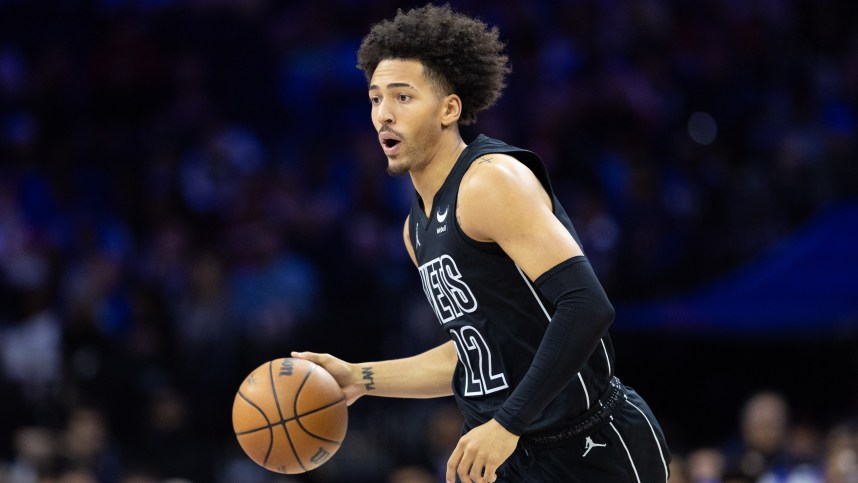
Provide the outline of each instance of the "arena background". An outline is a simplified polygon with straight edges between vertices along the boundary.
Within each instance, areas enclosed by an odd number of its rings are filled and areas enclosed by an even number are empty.
[[[461,424],[452,402],[364,398],[351,408],[348,439],[336,457],[317,471],[291,478],[260,470],[241,453],[230,428],[231,401],[242,377],[255,366],[295,349],[325,351],[353,361],[406,356],[443,341],[400,240],[410,194],[409,180],[388,178],[370,121],[364,77],[355,67],[358,43],[371,24],[417,2],[344,0],[317,2],[152,0],[52,1],[0,0],[0,482],[145,482],[181,479],[196,482],[435,482]],[[858,19],[849,1],[778,0],[722,1],[614,0],[553,2],[461,0],[451,4],[499,27],[514,69],[501,102],[464,131],[466,141],[481,132],[539,152],[619,314],[613,328],[619,377],[646,396],[663,424],[675,456],[673,482],[702,480],[707,474],[728,481],[785,481],[789,473],[819,481],[856,481],[858,393]],[[739,420],[746,401],[766,390],[789,409],[783,432],[777,431],[771,457],[751,443]]]

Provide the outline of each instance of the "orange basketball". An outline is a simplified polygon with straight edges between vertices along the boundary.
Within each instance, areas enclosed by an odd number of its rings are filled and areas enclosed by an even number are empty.
[[[330,459],[339,448],[346,434],[348,423],[348,415],[345,397],[335,379],[321,366],[303,359],[281,358],[263,364],[250,373],[240,386],[234,401],[232,419],[234,430],[240,446],[253,461],[271,471],[290,474],[302,473],[316,468]]]

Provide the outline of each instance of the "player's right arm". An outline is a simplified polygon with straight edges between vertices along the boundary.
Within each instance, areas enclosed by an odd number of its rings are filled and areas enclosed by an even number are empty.
[[[404,398],[432,398],[452,395],[452,378],[458,359],[453,341],[444,344],[420,354],[409,358],[356,364],[346,362],[328,354],[320,354],[308,352],[293,352],[292,356],[310,360],[320,365],[333,375],[343,390],[349,405],[362,396],[369,395]],[[403,238],[406,249],[413,263],[417,266],[416,256],[409,235],[409,216],[404,223]]]
[[[349,405],[364,395],[403,398],[432,398],[452,395],[452,379],[457,361],[457,356],[454,343],[451,341],[412,357],[374,362],[358,363],[349,363],[331,355],[308,352],[292,352],[292,357],[307,359],[323,367],[332,374],[342,389]]]

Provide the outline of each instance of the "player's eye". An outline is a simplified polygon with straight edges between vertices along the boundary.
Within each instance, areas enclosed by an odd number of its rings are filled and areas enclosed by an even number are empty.
[[[398,96],[398,100],[401,102],[407,102],[409,99],[410,101],[411,96],[406,94],[399,94]]]
[[[380,104],[381,100],[379,96],[371,96],[369,99],[371,104],[374,105],[376,105]]]

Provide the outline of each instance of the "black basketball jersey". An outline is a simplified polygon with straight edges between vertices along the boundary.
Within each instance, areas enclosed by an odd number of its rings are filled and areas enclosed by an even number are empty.
[[[545,167],[536,154],[481,135],[462,152],[434,199],[430,216],[426,216],[422,201],[416,193],[410,213],[410,240],[415,251],[424,290],[442,328],[454,341],[459,359],[453,381],[453,391],[468,428],[473,428],[490,420],[528,370],[555,309],[518,267],[495,243],[477,242],[461,232],[456,220],[457,196],[462,177],[476,159],[486,154],[501,153],[514,157],[533,171],[553,201],[554,213],[580,245],[580,241],[569,218],[552,191]],[[570,383],[527,429],[526,433],[554,427],[587,411],[598,399],[613,374],[614,352],[607,333],[578,375],[570,375]]]

